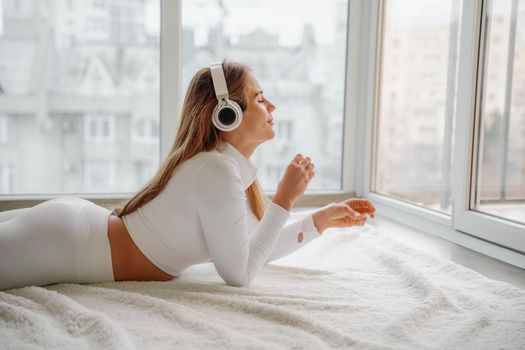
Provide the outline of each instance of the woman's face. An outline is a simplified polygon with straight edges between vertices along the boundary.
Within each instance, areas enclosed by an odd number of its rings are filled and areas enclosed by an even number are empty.
[[[243,112],[243,120],[237,129],[232,132],[236,133],[246,142],[257,145],[273,138],[275,135],[273,128],[273,118],[271,113],[277,108],[268,100],[263,95],[263,91],[251,72],[248,72],[246,79],[245,90],[247,105],[246,109]]]

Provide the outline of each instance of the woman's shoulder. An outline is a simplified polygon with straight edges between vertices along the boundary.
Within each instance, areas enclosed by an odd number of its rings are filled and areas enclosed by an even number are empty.
[[[238,171],[235,161],[230,157],[227,156],[216,150],[206,151],[200,152],[184,162],[183,167],[190,171],[196,176],[202,173],[206,174],[210,172],[216,173],[221,173],[225,171],[229,172],[233,170]]]
[[[218,196],[227,196],[231,195],[232,191],[237,188],[239,183],[242,183],[240,171],[234,159],[217,151],[211,151],[209,152],[201,152],[195,155],[184,163],[176,174],[172,182],[173,186],[185,188],[188,191],[193,191],[194,195],[202,194],[202,198],[208,198],[212,193]]]
[[[240,179],[240,173],[233,159],[217,151],[211,151],[207,152],[200,152],[183,162],[174,173],[166,189],[170,193],[176,192],[181,190],[186,191],[195,191],[195,193],[205,193],[212,185],[213,189],[216,186],[222,187],[226,184],[229,184],[232,178],[236,178]]]

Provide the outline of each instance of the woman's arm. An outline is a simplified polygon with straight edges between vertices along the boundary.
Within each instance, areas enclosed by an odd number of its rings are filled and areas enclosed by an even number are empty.
[[[205,238],[210,254],[218,273],[228,285],[243,286],[249,284],[257,272],[264,264],[272,252],[282,228],[290,216],[289,210],[299,196],[303,194],[307,186],[314,175],[313,165],[308,157],[297,154],[289,164],[279,184],[274,197],[252,235],[249,235],[247,225],[246,196],[239,172],[234,160],[224,157],[212,157],[197,173],[194,189],[196,203]]]
[[[367,221],[366,216],[375,217],[375,208],[370,200],[356,198],[352,198],[339,203],[331,203],[317,210],[313,213],[306,215],[302,218],[285,226],[280,233],[278,240],[272,253],[268,259],[267,263],[290,254],[297,250],[316,238],[320,237],[325,230],[330,227],[339,227],[362,226]]]
[[[211,258],[219,275],[228,285],[241,286],[249,284],[272,251],[280,231],[290,216],[289,212],[275,203],[270,203],[264,215],[251,236],[248,231],[246,207],[246,197],[239,173],[233,160],[229,160],[225,158],[211,158],[196,175],[195,198],[205,238]]]
[[[321,224],[318,218],[316,221],[316,216],[321,212],[333,205],[335,203],[331,203],[314,212],[303,215],[300,219],[286,225],[281,232],[278,240],[271,255],[267,261],[267,263],[290,254],[322,235],[325,229]]]
[[[313,220],[312,214],[308,214],[300,219],[286,225],[281,231],[276,244],[266,263],[273,261],[288,255],[301,248],[311,241],[321,236],[322,234],[316,227]]]

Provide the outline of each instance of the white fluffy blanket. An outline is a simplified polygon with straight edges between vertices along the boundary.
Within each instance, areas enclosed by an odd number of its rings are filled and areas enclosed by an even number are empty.
[[[86,285],[64,284],[16,289],[0,293],[0,349],[174,349],[208,348],[213,349],[321,349],[328,348],[375,349],[525,349],[525,290],[492,280],[454,263],[411,249],[370,226],[359,229],[330,230],[322,237],[292,255],[266,266],[248,287],[240,288],[225,286],[211,264],[194,265],[180,277],[168,282],[127,282]]]

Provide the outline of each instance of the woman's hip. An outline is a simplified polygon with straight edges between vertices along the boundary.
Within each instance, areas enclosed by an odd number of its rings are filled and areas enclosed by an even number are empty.
[[[4,279],[5,284],[14,287],[26,285],[40,285],[61,282],[90,282],[113,281],[113,274],[111,262],[111,255],[107,233],[110,211],[82,198],[62,197],[43,202],[33,207],[28,208],[6,221],[0,223],[0,279]]]

